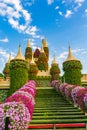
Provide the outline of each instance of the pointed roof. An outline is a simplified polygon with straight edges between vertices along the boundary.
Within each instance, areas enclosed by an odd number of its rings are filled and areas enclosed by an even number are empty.
[[[74,56],[71,50],[70,45],[69,46],[69,50],[67,60],[66,58],[65,63],[66,61],[77,60]]]
[[[25,59],[22,54],[21,50],[21,46],[19,45],[17,56],[13,59],[25,60]]]
[[[44,39],[46,38],[42,39],[42,43],[43,47],[46,47],[46,39]]]
[[[30,43],[30,39],[28,39],[27,47],[31,47]]]
[[[54,54],[54,60],[53,58],[52,64],[57,64],[56,59]]]
[[[33,56],[33,52],[32,55],[32,59],[30,63],[31,64],[35,64]]]
[[[9,57],[7,63],[10,63],[11,59],[11,54],[9,54]]]
[[[41,53],[44,53],[43,45],[42,43]]]

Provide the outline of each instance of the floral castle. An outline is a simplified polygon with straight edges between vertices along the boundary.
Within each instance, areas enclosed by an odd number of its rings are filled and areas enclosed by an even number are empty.
[[[25,56],[22,55],[21,46],[19,46],[17,55],[15,55],[17,56],[13,59],[12,60],[10,55],[9,58],[6,64],[5,65],[3,72],[6,78],[6,80],[5,80],[2,78],[0,78],[0,85],[1,83],[0,87],[2,85],[7,85],[8,83],[8,87],[9,86],[11,82],[10,80],[12,79],[10,79],[14,72],[15,70],[15,75],[19,76],[20,78],[20,75],[19,74],[22,70],[22,72],[24,71],[24,73],[25,75],[25,71],[26,71],[26,73],[25,78],[27,74],[28,79],[35,79],[37,77],[41,77],[39,76],[46,77],[51,77],[53,80],[58,78],[60,73],[60,71],[57,61],[56,63],[55,55],[53,60],[51,66],[51,68],[50,68],[48,63],[49,59],[49,49],[48,45],[46,41],[46,39],[42,39],[42,46],[40,50],[38,47],[37,47],[33,53],[33,51],[30,43],[30,39],[28,39],[27,48],[26,46],[25,52]],[[72,70],[72,74],[75,70],[76,72],[76,68],[80,69],[80,70],[82,69],[80,61],[76,59],[72,53],[70,46],[69,49],[68,55],[67,59],[64,61],[63,65],[63,69],[65,72],[65,76],[67,83],[68,81],[71,82],[71,81],[68,80],[72,80],[70,79],[67,79],[68,71],[69,69],[70,71],[68,72],[71,72]],[[71,79],[74,79],[74,83],[75,81],[75,74],[74,77]],[[82,80],[84,81],[84,76],[83,74]],[[16,71],[19,67],[20,69],[20,70]],[[72,69],[73,67],[74,71],[73,72]],[[26,68],[28,70],[25,70],[24,69]],[[18,74],[17,72],[19,71],[19,72]],[[79,68],[78,66],[79,64]],[[68,77],[70,77],[69,75]],[[80,74],[80,71],[79,72]]]

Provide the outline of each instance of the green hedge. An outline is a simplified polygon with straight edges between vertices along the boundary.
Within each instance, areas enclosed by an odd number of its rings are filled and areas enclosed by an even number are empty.
[[[28,66],[27,62],[23,61],[18,61],[12,60],[10,64],[10,90],[9,94],[11,94],[21,87],[23,85],[28,81]]]

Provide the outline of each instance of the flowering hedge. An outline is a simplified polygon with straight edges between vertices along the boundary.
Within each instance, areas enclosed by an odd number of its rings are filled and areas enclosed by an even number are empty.
[[[62,96],[66,97],[67,100],[70,101],[81,108],[83,111],[87,113],[87,88],[75,85],[72,85],[65,83],[59,85],[59,81],[55,80],[57,81],[53,80],[55,81],[52,81],[52,86],[58,91],[62,94]]]
[[[34,98],[34,97],[36,93],[36,85],[35,81],[31,80],[21,88],[14,93],[9,97],[6,99],[5,103],[1,104],[0,107],[0,128],[1,128],[0,130],[2,130],[5,126],[5,122],[4,122],[7,116],[8,117],[10,118],[10,123],[9,128],[16,130],[16,129],[19,130],[26,130],[28,128],[29,122],[32,118],[32,114],[34,109],[34,103],[35,105]]]

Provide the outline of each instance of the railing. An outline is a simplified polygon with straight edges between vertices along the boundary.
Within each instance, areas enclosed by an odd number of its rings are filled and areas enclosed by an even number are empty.
[[[87,124],[85,123],[73,123],[69,124],[39,124],[35,125],[31,124],[29,126],[30,129],[44,129],[49,128],[47,129],[52,129],[56,130],[56,128],[79,128],[77,127],[82,128],[86,128],[86,130],[87,130]]]

